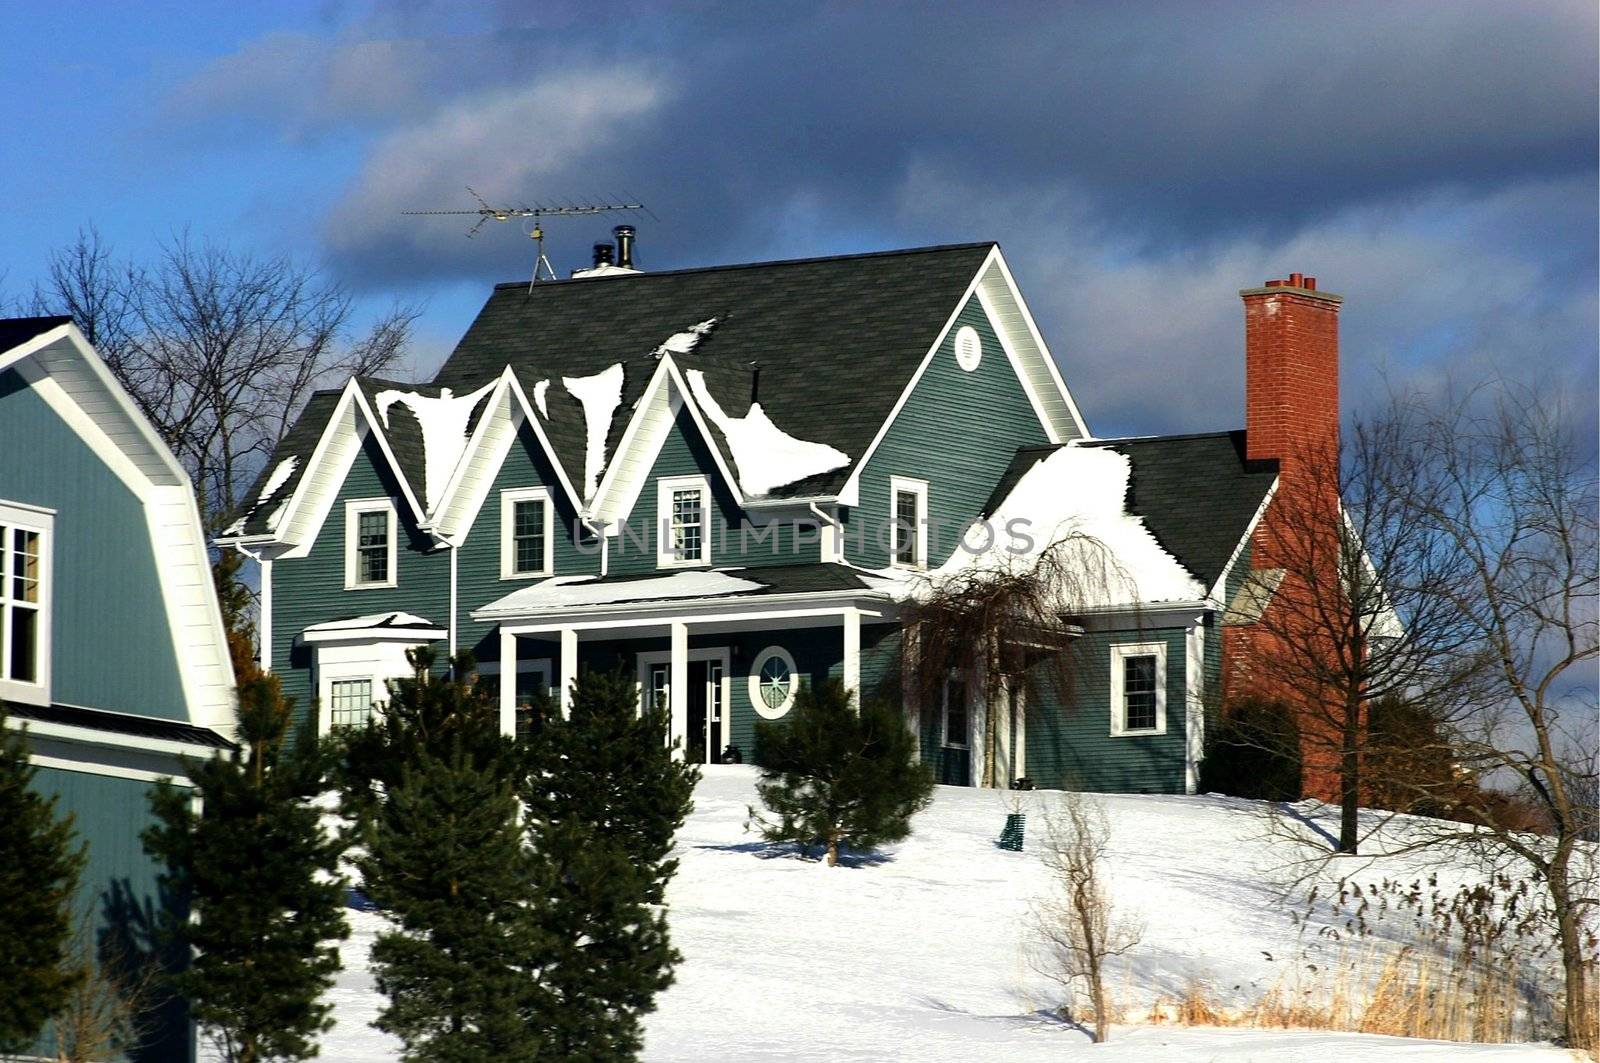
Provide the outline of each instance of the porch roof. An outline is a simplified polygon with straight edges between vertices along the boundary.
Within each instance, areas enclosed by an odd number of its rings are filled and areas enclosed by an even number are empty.
[[[690,610],[698,602],[725,602],[731,599],[869,596],[887,598],[865,572],[841,563],[817,563],[796,565],[691,569],[645,575],[583,576],[556,576],[524,586],[472,612],[472,618],[481,621],[521,619],[589,608],[615,609],[630,606],[646,608],[657,603]]]

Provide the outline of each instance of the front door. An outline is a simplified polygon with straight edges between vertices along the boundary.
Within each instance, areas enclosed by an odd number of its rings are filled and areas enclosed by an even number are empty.
[[[686,743],[686,758],[695,763],[718,763],[721,758],[721,739],[724,707],[722,703],[723,665],[719,660],[691,661],[689,668],[688,733]]]

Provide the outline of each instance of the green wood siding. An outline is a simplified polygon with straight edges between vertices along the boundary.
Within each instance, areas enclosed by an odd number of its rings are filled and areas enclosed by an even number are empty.
[[[573,538],[577,516],[558,484],[553,470],[531,428],[524,426],[509,450],[457,556],[458,648],[472,652],[477,661],[499,661],[498,625],[473,621],[470,613],[530,583],[532,579],[501,579],[502,491],[543,486],[550,492],[554,508],[552,561],[555,575],[572,575],[599,572],[599,549],[592,543],[583,545]]]
[[[955,547],[960,528],[978,515],[1019,447],[1048,443],[1048,437],[976,296],[966,305],[877,449],[861,472],[859,505],[847,514],[846,557],[871,568],[889,564],[890,477],[901,476],[928,481],[928,518],[937,535],[929,534],[929,565],[938,565]],[[977,329],[984,348],[980,366],[971,373],[960,368],[954,355],[954,333],[965,324]]]
[[[1099,792],[1178,793],[1185,792],[1185,629],[1166,629],[1088,632],[1070,649],[1071,689],[1056,690],[1050,667],[1042,665],[1031,671],[1027,716],[1026,773],[1039,787]],[[1113,644],[1161,642],[1166,646],[1166,730],[1165,734],[1111,737],[1110,668]]]
[[[160,867],[144,853],[139,835],[154,823],[147,796],[155,784],[110,776],[45,767],[38,770],[34,785],[39,792],[58,798],[57,813],[71,812],[79,840],[87,845],[88,859],[80,884],[78,899],[80,913],[93,921],[95,939],[127,940],[129,948],[142,953],[150,948],[148,935],[164,904],[158,881]],[[138,1058],[151,1060],[180,1061],[192,1058],[182,1002],[175,1002],[161,1011],[158,1029]]]
[[[0,372],[0,499],[55,509],[51,598],[52,696],[61,702],[172,719],[189,718],[143,504],[103,462],[14,371]]]
[[[430,548],[430,539],[418,531],[398,487],[374,439],[366,438],[310,552],[303,558],[280,559],[273,564],[273,670],[282,677],[285,693],[296,700],[295,717],[297,726],[313,719],[312,649],[298,640],[305,627],[332,620],[393,610],[409,612],[444,626],[449,618],[449,551]],[[397,511],[396,587],[345,590],[345,502],[388,496]],[[447,647],[443,640],[435,645],[442,668]]]

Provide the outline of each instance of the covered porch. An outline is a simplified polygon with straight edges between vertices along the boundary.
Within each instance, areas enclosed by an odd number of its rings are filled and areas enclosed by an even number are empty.
[[[641,706],[666,706],[670,723],[667,737],[680,755],[701,763],[752,758],[755,722],[786,718],[801,686],[836,678],[859,697],[894,666],[897,607],[886,593],[869,585],[856,571],[836,564],[744,569],[702,570],[629,578],[560,577],[524,587],[472,614],[474,620],[497,623],[500,674],[532,674],[550,686],[563,714],[570,711],[573,685],[581,670],[621,668],[636,680]],[[499,683],[501,729],[512,735],[517,729],[518,683]]]

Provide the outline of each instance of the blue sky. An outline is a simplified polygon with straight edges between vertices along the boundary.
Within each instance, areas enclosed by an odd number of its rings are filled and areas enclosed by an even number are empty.
[[[1596,11],[1592,3],[1221,4],[1019,4],[439,3],[5,4],[10,51],[0,79],[5,293],[20,294],[79,226],[93,221],[121,252],[140,257],[179,227],[252,251],[293,253],[352,288],[373,313],[396,296],[427,301],[411,368],[427,374],[465,328],[492,281],[527,276],[531,244],[510,224],[465,240],[463,223],[405,218],[400,210],[470,204],[463,185],[509,201],[636,195],[660,218],[640,222],[640,263],[665,268],[985,239],[999,240],[1092,427],[1101,434],[1231,428],[1240,422],[1242,316],[1235,291],[1297,269],[1343,295],[1346,405],[1363,409],[1391,386],[1434,388],[1507,374],[1572,397],[1592,425],[1597,361]],[[579,266],[610,225],[573,220],[549,225],[557,268]]]

